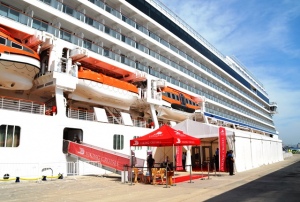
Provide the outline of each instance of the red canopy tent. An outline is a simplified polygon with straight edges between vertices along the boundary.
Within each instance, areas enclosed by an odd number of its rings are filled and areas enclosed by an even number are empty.
[[[167,125],[164,125],[159,128],[158,129],[153,131],[146,135],[130,140],[130,146],[151,146],[155,147],[172,146],[179,146],[196,145],[200,145],[200,139],[190,136],[186,134],[179,130],[177,130]]]
[[[182,132],[184,131],[177,130],[167,125],[164,125],[159,128],[143,136],[130,140],[130,146],[149,146],[156,147],[173,146],[173,168],[174,166],[174,146],[183,146],[196,145],[200,145],[200,139],[190,136],[184,133]]]

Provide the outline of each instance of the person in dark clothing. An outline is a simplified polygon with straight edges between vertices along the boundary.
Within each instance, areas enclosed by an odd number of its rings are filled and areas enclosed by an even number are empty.
[[[233,174],[234,170],[234,163],[233,152],[234,151],[230,150],[227,157],[229,168],[229,175],[235,175]]]
[[[81,141],[78,135],[75,136],[73,141],[79,144],[81,143]]]
[[[228,157],[229,151],[226,152],[226,157],[225,162],[226,160],[225,171],[228,172],[229,172],[229,162]]]
[[[215,161],[216,171],[219,171],[219,148],[217,148],[215,152],[215,156],[213,157],[215,157]]]
[[[150,182],[152,182],[152,169],[154,166],[155,161],[153,157],[152,159],[152,154],[149,154],[149,155],[147,159],[147,165],[150,178]]]
[[[185,169],[186,159],[186,152],[183,152],[182,157],[182,165],[184,172],[186,168]]]

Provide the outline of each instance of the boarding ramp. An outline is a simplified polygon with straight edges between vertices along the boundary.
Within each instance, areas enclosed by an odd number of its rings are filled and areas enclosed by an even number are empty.
[[[132,165],[138,166],[137,165],[143,166],[144,165],[144,161],[145,160],[136,158],[133,156],[127,155],[102,148],[91,145],[90,144],[82,143],[79,144],[75,142],[65,140],[64,143],[65,153],[67,153],[88,161],[99,162],[98,164],[93,164],[96,166],[114,173],[121,174],[122,171],[127,171],[127,169],[131,167],[131,162],[135,162]]]

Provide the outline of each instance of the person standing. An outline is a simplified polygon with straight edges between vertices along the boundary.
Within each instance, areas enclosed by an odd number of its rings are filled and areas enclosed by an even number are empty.
[[[219,171],[219,148],[217,148],[215,152],[215,161],[216,171]]]
[[[227,157],[229,166],[229,175],[235,175],[233,174],[234,170],[234,163],[233,152],[234,151],[230,150]]]
[[[148,158],[147,159],[147,165],[150,178],[150,182],[152,182],[152,169],[154,166],[155,161],[153,157],[152,158],[152,154],[149,154]]]
[[[75,135],[73,141],[79,144],[81,143],[81,141],[79,137],[79,135]]]
[[[183,152],[182,157],[182,163],[183,169],[185,172],[186,168],[185,169],[186,161],[186,152]]]

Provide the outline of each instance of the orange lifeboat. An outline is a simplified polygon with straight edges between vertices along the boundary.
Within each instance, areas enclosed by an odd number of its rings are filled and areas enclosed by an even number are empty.
[[[129,110],[130,106],[137,100],[139,95],[138,92],[138,88],[134,85],[130,83],[111,77],[107,76],[103,74],[92,71],[92,70],[81,67],[78,71],[78,83],[74,92],[69,94],[69,98],[86,102],[98,104],[105,106],[109,106],[126,110]]]
[[[137,87],[132,84],[125,82],[115,78],[104,75],[103,74],[92,71],[89,69],[85,69],[82,67],[81,67],[78,72],[78,78],[83,79],[85,79],[93,81],[100,83],[106,84],[106,85],[115,87],[121,89],[131,92],[136,93],[138,93],[138,91]]]
[[[162,95],[162,99],[167,102],[170,103],[172,108],[175,109],[189,113],[194,113],[196,109],[197,110],[201,108],[197,102],[195,102],[200,100],[192,96],[177,90],[170,87],[165,87],[163,90]]]
[[[11,37],[10,33],[6,30],[0,27],[0,84],[0,88],[12,90],[29,90],[33,85],[32,81],[33,81],[35,75],[39,72],[40,66],[40,58],[38,54],[33,50],[19,42],[15,39]]]

